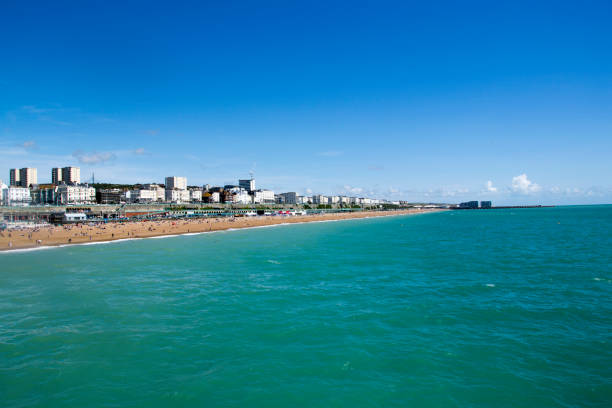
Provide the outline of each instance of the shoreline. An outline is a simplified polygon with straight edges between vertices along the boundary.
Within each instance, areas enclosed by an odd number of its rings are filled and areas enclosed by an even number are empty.
[[[90,245],[151,238],[161,239],[171,237],[202,234],[216,232],[269,227],[285,225],[348,220],[406,215],[412,215],[445,211],[440,209],[409,209],[411,210],[377,211],[371,211],[355,213],[339,213],[284,217],[274,217],[204,218],[177,220],[152,220],[90,225],[86,224],[59,226],[50,226],[29,231],[23,230],[6,230],[0,234],[0,253],[12,253],[55,248],[77,245]]]

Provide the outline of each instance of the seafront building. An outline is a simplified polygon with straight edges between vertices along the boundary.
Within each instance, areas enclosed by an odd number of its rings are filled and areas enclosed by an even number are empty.
[[[96,204],[96,193],[95,188],[87,185],[75,185],[61,184],[57,187],[57,204],[63,205],[78,204]]]
[[[37,168],[22,168],[20,169],[10,169],[9,174],[10,182],[10,186],[19,186],[29,188],[30,186],[38,184],[37,173]]]
[[[253,198],[253,202],[257,204],[271,204],[275,202],[275,196],[274,191],[270,190],[269,190],[262,189],[254,191]]]
[[[115,188],[113,189],[102,189],[97,192],[97,201],[101,204],[119,204],[125,201],[125,195],[122,189]]]
[[[20,206],[29,205],[31,201],[30,190],[31,189],[23,187],[17,186],[8,186],[2,183],[0,185],[0,196],[2,205],[7,206]]]
[[[281,193],[280,195],[284,204],[297,204],[297,197],[298,197],[296,192],[289,192],[285,193]]]
[[[311,197],[301,196],[295,191],[276,194],[270,189],[255,189],[255,178],[238,180],[238,185],[213,186],[206,184],[201,187],[188,187],[186,177],[168,176],[163,185],[152,183],[130,187],[101,189],[97,191],[93,186],[80,183],[80,168],[71,166],[61,168],[57,167],[51,170],[51,183],[37,185],[37,170],[33,168],[10,169],[10,186],[2,185],[2,193],[1,197],[3,205],[47,205],[140,204],[167,203],[175,204],[220,203],[235,205],[269,205],[273,204],[288,205],[306,205],[344,207],[357,205],[366,206],[391,203],[383,200],[356,197],[315,195]],[[483,208],[488,202],[482,202]]]
[[[239,187],[240,187],[247,191],[249,194],[255,191],[256,187],[255,186],[255,180],[256,179],[253,178],[249,179],[243,179],[239,180]]]

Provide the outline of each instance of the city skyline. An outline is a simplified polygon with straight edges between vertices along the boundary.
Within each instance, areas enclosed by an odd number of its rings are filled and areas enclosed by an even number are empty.
[[[277,191],[296,191],[301,194],[343,194],[411,201],[444,202],[491,200],[499,204],[583,204],[612,202],[611,118],[612,30],[609,25],[611,6],[603,1],[581,8],[565,2],[508,5],[481,3],[435,6],[395,3],[374,7],[360,2],[321,7],[282,3],[264,13],[255,5],[178,5],[169,10],[154,4],[132,3],[125,6],[44,4],[27,10],[17,2],[4,7],[0,28],[5,40],[5,61],[0,67],[0,179],[7,182],[9,168],[36,167],[40,184],[50,180],[51,167],[80,166],[82,182],[95,173],[96,180],[114,183],[161,183],[168,174],[185,175],[193,185],[234,183],[254,171],[259,184]]]

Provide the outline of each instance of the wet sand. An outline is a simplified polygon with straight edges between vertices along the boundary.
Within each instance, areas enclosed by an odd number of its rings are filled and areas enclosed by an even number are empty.
[[[411,209],[409,210],[322,214],[299,216],[273,216],[216,218],[206,218],[171,220],[132,221],[120,223],[100,223],[93,225],[84,224],[42,227],[30,229],[7,230],[0,232],[0,251],[72,244],[79,244],[135,238],[144,238],[168,235],[175,235],[206,232],[282,224],[337,220],[401,215],[440,211],[439,209]]]

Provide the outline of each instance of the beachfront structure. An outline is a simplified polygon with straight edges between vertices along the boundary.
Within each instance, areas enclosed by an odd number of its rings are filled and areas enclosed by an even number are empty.
[[[125,196],[123,190],[116,188],[112,189],[105,189],[99,190],[99,202],[102,204],[118,204],[125,201]]]
[[[202,189],[196,188],[191,188],[187,191],[189,191],[190,197],[190,201],[193,202],[201,202],[202,200]]]
[[[172,176],[170,177],[166,177],[165,180],[165,186],[166,190],[171,190],[175,189],[180,190],[186,190],[187,188],[187,181],[186,177],[178,177]]]
[[[72,185],[62,184],[57,186],[56,195],[56,202],[61,205],[76,204],[92,204],[96,203],[96,193],[95,188],[87,185]]]
[[[251,193],[255,191],[255,180],[256,179],[253,178],[249,179],[245,179],[239,180],[239,187],[243,188],[245,190],[249,193]]]
[[[183,189],[165,189],[165,201],[173,203],[190,203],[190,194],[189,190]]]
[[[267,204],[274,203],[275,201],[275,195],[273,191],[271,190],[256,190],[253,194],[253,202],[257,204]]]
[[[287,204],[297,204],[297,193],[295,192],[288,192],[286,193],[281,193],[280,195],[282,198],[282,203]]]
[[[329,195],[327,204],[332,205],[338,204],[339,202],[339,197],[337,196],[330,196]]]
[[[20,186],[20,174],[19,169],[10,169],[9,172],[9,186]]]
[[[480,203],[480,207],[483,208],[492,208],[492,202],[490,201],[481,201]]]
[[[342,196],[340,196],[339,199],[339,204],[344,205],[349,205],[351,200],[350,201],[350,197]]]
[[[249,204],[253,203],[253,198],[248,192],[248,191],[240,187],[235,187],[230,189],[229,190],[229,195],[226,195],[225,201],[230,202],[234,204]]]
[[[17,186],[8,186],[5,184],[0,184],[0,197],[2,205],[7,206],[17,206],[28,205],[31,201],[30,191],[28,188]]]

